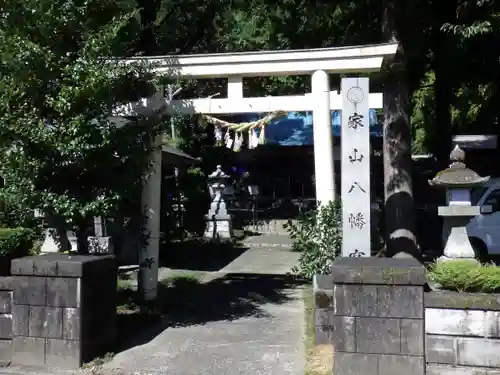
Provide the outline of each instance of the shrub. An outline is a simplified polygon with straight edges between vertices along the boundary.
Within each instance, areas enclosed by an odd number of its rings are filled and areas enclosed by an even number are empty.
[[[341,252],[342,236],[341,209],[340,201],[335,201],[321,206],[317,209],[309,211],[300,215],[295,223],[289,220],[286,224],[285,228],[294,242],[293,243],[293,250],[301,253],[298,266],[293,271],[300,276],[311,279],[315,274],[327,274],[331,265],[335,259]]]
[[[429,279],[437,283],[441,289],[453,291],[466,292],[476,292],[491,293],[500,292],[500,268],[493,264],[482,264],[473,260],[451,260],[447,261],[441,261],[430,267],[428,274]]]
[[[10,272],[10,263],[12,259],[29,255],[37,252],[37,236],[34,230],[24,228],[0,228],[0,276],[8,275]]]

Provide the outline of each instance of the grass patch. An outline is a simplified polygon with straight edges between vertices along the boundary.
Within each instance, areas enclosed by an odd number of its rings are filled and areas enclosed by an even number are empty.
[[[117,311],[118,314],[140,314],[148,318],[156,316],[161,317],[161,315],[167,312],[172,303],[180,301],[173,301],[172,298],[165,298],[167,297],[165,292],[175,290],[176,294],[185,291],[190,288],[197,286],[202,280],[207,272],[187,271],[183,271],[173,271],[170,276],[158,282],[158,298],[154,301],[150,303],[142,303],[138,298],[137,290],[134,283],[128,279],[119,279],[117,285],[118,296]],[[189,299],[189,295],[184,296]]]
[[[172,273],[158,283],[158,296],[156,300],[145,303],[139,299],[136,284],[132,280],[122,279],[118,279],[117,290],[117,311],[118,343],[124,343],[140,335],[145,331],[154,326],[159,324],[163,317],[173,311],[188,311],[195,308],[198,301],[194,298],[193,294],[199,287],[206,272],[188,271],[178,271]]]
[[[482,264],[473,260],[451,260],[449,261],[441,261],[429,267],[428,274],[428,278],[438,284],[441,289],[446,290],[462,292],[496,293],[500,292],[500,267],[493,264]]]
[[[328,375],[332,373],[333,361],[333,345],[315,345],[315,321],[314,312],[315,308],[313,290],[311,285],[303,289],[303,298],[305,309],[305,322],[306,332],[304,341],[306,352],[306,362],[305,375]]]
[[[113,359],[113,358],[115,354],[110,352],[96,358],[90,362],[84,364],[82,367],[83,370],[89,370],[93,371],[92,374],[98,374],[97,371],[106,363]]]

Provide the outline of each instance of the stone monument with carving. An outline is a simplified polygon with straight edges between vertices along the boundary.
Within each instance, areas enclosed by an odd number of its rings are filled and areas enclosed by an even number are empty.
[[[211,194],[212,200],[208,214],[206,216],[206,227],[204,237],[211,240],[228,239],[232,237],[232,229],[231,216],[228,212],[224,198],[224,194],[227,185],[231,178],[230,176],[223,171],[221,165],[218,165],[215,171],[208,176],[209,188]]]
[[[94,236],[88,236],[88,249],[90,254],[113,254],[114,250],[111,236],[108,236],[106,231],[105,220],[101,217],[94,217]]]
[[[443,257],[439,260],[456,259],[474,259],[476,256],[468,236],[466,228],[471,218],[488,209],[488,207],[471,206],[471,190],[476,187],[482,186],[488,181],[490,177],[481,177],[474,171],[466,167],[465,162],[465,153],[457,144],[450,155],[451,164],[448,168],[438,173],[433,179],[429,181],[430,186],[445,188],[447,195],[447,205],[438,207],[438,215],[443,217],[443,239],[445,244]]]

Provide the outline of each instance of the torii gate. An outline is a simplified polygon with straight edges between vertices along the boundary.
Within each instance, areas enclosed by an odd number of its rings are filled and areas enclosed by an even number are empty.
[[[273,112],[277,110],[290,111],[313,111],[314,160],[316,181],[316,199],[321,202],[328,202],[335,199],[333,146],[331,122],[331,110],[340,110],[342,101],[341,96],[338,92],[330,91],[329,74],[364,73],[380,71],[384,59],[393,57],[397,49],[397,43],[347,47],[282,51],[270,51],[174,56],[146,57],[127,60],[132,61],[144,60],[155,64],[157,72],[174,72],[180,76],[194,78],[228,78],[227,98],[221,99],[205,98],[167,101],[166,110],[171,113],[188,114],[197,113],[208,114]],[[160,226],[161,162],[161,151],[156,151],[152,157],[154,164],[154,169],[143,191],[143,203],[148,213],[146,229],[149,233],[149,242],[147,248],[140,252],[139,264],[147,263],[149,267],[141,267],[140,277],[144,291],[144,299],[149,300],[155,299],[157,294]],[[311,75],[311,93],[299,96],[288,96],[243,98],[243,77],[276,76],[279,75]],[[141,112],[154,110],[166,105],[163,92],[159,92],[156,96],[120,108],[115,116],[132,116]],[[369,108],[382,108],[382,94],[369,94]]]

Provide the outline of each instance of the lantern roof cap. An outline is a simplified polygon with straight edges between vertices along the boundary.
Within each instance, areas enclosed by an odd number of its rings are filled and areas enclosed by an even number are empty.
[[[480,176],[474,171],[466,167],[465,160],[465,153],[457,144],[450,154],[450,161],[451,163],[448,168],[437,173],[437,175],[431,180],[428,181],[430,186],[449,188],[471,188],[483,185],[488,182],[490,178],[489,176],[485,177]]]

